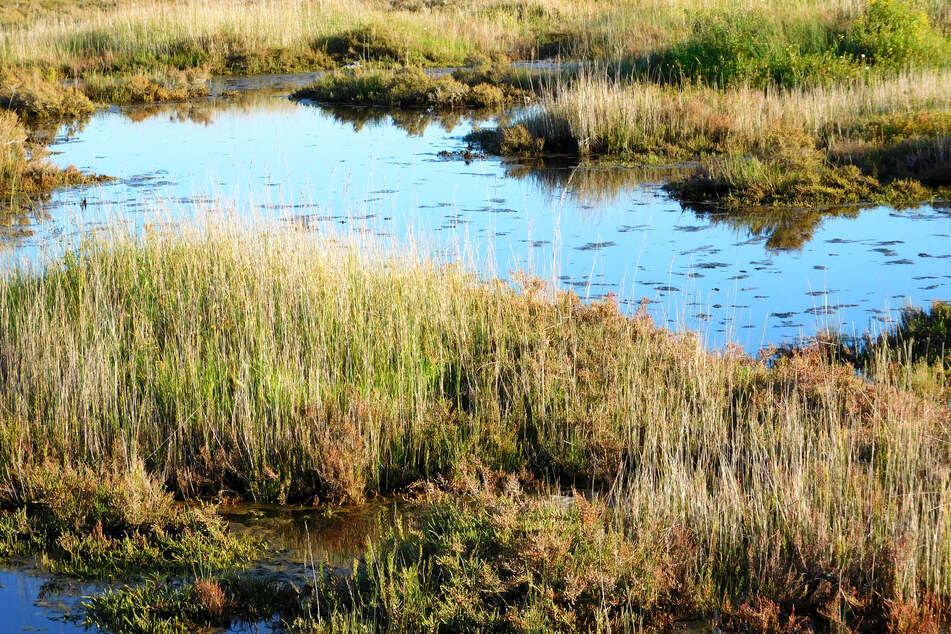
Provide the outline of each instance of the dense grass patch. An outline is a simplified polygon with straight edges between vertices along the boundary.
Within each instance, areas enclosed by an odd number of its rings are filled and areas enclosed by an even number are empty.
[[[830,206],[872,201],[900,205],[947,197],[951,181],[951,154],[948,147],[949,75],[943,72],[912,74],[863,84],[773,91],[687,86],[676,88],[649,83],[617,84],[604,74],[584,75],[542,99],[539,108],[498,129],[478,130],[468,140],[490,152],[516,156],[565,153],[585,157],[608,157],[651,164],[676,164],[687,160],[704,161],[703,170],[673,184],[672,191],[690,203],[714,203],[733,208],[756,206]]]
[[[518,73],[505,61],[493,63],[485,59],[485,63],[470,69],[457,70],[451,74],[434,77],[420,68],[409,67],[394,71],[384,70],[359,70],[333,73],[304,88],[297,90],[292,96],[296,99],[313,99],[321,102],[399,107],[430,107],[440,109],[464,107],[483,108],[526,103],[534,98],[531,90],[532,78],[526,73]]]
[[[350,574],[326,570],[314,571],[315,586],[302,587],[247,577],[208,578],[179,586],[148,585],[124,588],[94,598],[86,607],[88,621],[111,631],[176,631],[231,624],[239,620],[270,619],[291,632],[416,632],[484,630],[502,632],[668,631],[685,621],[699,621],[712,629],[779,632],[822,631],[930,630],[944,622],[946,599],[933,596],[923,603],[904,597],[896,581],[908,556],[886,541],[857,548],[806,528],[795,533],[760,535],[751,540],[723,543],[690,522],[674,523],[639,508],[587,500],[579,494],[551,498],[525,495],[511,478],[502,488],[489,475],[472,473],[476,478],[461,485],[468,495],[436,493],[429,519],[417,529],[394,530],[371,543]]]
[[[55,79],[43,78],[36,72],[8,69],[0,69],[0,109],[12,111],[24,120],[30,122],[40,122],[52,120],[75,119],[84,117],[95,111],[95,106],[77,88],[65,87]]]
[[[228,535],[225,523],[210,509],[182,507],[175,503],[162,486],[138,467],[94,470],[89,467],[60,466],[53,463],[40,463],[26,470],[7,470],[0,492],[0,557],[42,555],[50,570],[84,578],[120,577],[149,573],[174,573],[196,568],[209,570],[237,566],[260,553],[255,541]]]
[[[207,84],[209,74],[206,69],[197,68],[184,71],[170,69],[149,75],[137,74],[127,76],[119,75],[96,75],[88,77],[83,84],[83,92],[91,100],[102,103],[124,104],[146,104],[160,102],[180,102],[206,96],[210,93]]]
[[[694,336],[674,336],[643,315],[625,316],[611,300],[587,305],[528,280],[518,289],[406,254],[388,254],[285,229],[256,234],[214,227],[171,235],[117,236],[50,264],[42,274],[12,273],[0,284],[2,441],[2,460],[15,472],[50,454],[80,464],[143,455],[146,469],[184,495],[221,491],[266,500],[358,498],[423,480],[457,483],[509,474],[526,483],[580,484],[612,495],[611,511],[586,528],[582,507],[568,515],[519,505],[445,514],[421,537],[405,536],[375,551],[353,594],[337,594],[340,623],[373,620],[418,628],[439,619],[497,619],[499,623],[586,624],[640,617],[665,624],[669,615],[749,613],[783,623],[792,618],[855,627],[941,614],[951,586],[951,465],[947,404],[914,392],[888,374],[871,383],[808,349],[769,364],[735,352],[710,354]],[[593,599],[601,584],[615,590]],[[587,573],[606,575],[593,587]],[[551,548],[535,541],[557,536]]]
[[[951,62],[951,38],[933,24],[927,12],[912,0],[872,0],[858,16],[846,20],[830,15],[823,18],[812,15],[805,19],[794,14],[784,18],[761,11],[718,10],[700,13],[694,20],[690,36],[670,48],[640,62],[641,68],[651,76],[671,81],[695,81],[723,87],[738,84],[754,85],[805,86],[861,79],[873,74],[913,68],[947,67]]]
[[[951,405],[951,377],[948,372],[951,367],[951,303],[936,300],[928,309],[912,306],[903,309],[898,320],[880,333],[867,333],[858,337],[835,331],[822,332],[812,339],[811,344],[832,362],[846,362],[873,379],[892,382],[945,405]]]
[[[279,616],[299,613],[300,599],[298,591],[288,584],[276,582],[249,575],[231,575],[220,578],[196,578],[194,582],[182,585],[164,584],[149,582],[139,586],[129,586],[95,596],[86,604],[86,624],[96,626],[104,631],[126,634],[147,634],[189,632],[211,628],[226,628],[238,622],[254,624]]]

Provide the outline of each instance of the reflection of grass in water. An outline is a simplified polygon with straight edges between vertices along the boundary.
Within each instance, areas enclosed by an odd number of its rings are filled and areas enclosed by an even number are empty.
[[[591,162],[579,164],[575,161],[546,158],[522,161],[505,166],[505,176],[517,179],[530,179],[547,192],[555,193],[566,189],[570,196],[582,205],[598,207],[610,204],[644,184],[659,185],[688,172],[686,169],[637,166],[621,166],[607,161],[603,163]]]
[[[794,209],[786,208],[750,208],[728,211],[715,207],[693,206],[697,214],[709,219],[716,224],[725,224],[738,230],[742,229],[756,236],[763,236],[767,238],[766,249],[800,249],[811,240],[815,231],[826,218],[841,217],[855,218],[862,212],[863,206]]]
[[[312,507],[292,507],[268,505],[241,505],[220,507],[221,514],[232,523],[232,530],[238,525],[244,526],[241,530],[288,551],[291,561],[326,562],[336,566],[348,567],[362,554],[368,540],[376,540],[395,526],[404,527],[416,522],[423,509],[398,498],[387,499],[373,499],[359,505],[316,509]]]
[[[330,114],[336,122],[349,124],[358,133],[366,126],[391,124],[412,136],[421,136],[430,125],[437,125],[446,132],[451,132],[464,121],[486,121],[499,114],[497,110],[489,109],[461,111],[432,112],[422,109],[386,109],[380,108],[319,105],[321,111]]]

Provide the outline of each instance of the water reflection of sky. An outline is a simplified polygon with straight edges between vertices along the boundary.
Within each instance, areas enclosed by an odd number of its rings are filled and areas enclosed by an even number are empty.
[[[102,588],[38,573],[30,569],[0,570],[0,630],[7,632],[40,631],[52,634],[70,634],[89,631],[79,624],[82,619],[80,604],[82,596]]]
[[[741,222],[687,210],[667,196],[661,185],[664,174],[645,175],[634,170],[510,165],[498,160],[443,160],[439,151],[464,148],[461,138],[474,125],[461,115],[434,121],[421,111],[391,115],[376,109],[331,111],[312,104],[296,104],[278,95],[258,93],[212,104],[146,109],[113,109],[96,114],[73,138],[59,137],[54,161],[119,177],[99,191],[66,190],[55,195],[35,235],[15,243],[26,256],[49,250],[49,241],[116,214],[143,221],[157,196],[175,212],[220,198],[259,213],[301,217],[308,225],[369,226],[376,232],[404,239],[410,234],[431,236],[440,249],[466,243],[489,272],[503,275],[515,268],[531,270],[592,298],[611,292],[632,304],[649,297],[654,314],[670,323],[704,330],[713,345],[733,340],[751,349],[815,330],[818,324],[839,321],[850,331],[867,329],[884,309],[946,297],[951,274],[951,219],[947,211],[928,207],[901,213],[881,207],[832,215],[788,213],[777,228],[770,218],[751,218]],[[83,196],[90,202],[86,211],[79,207]]]

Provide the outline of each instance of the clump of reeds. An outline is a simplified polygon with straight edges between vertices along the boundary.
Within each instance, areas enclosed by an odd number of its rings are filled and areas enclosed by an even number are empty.
[[[312,99],[320,102],[366,105],[382,105],[394,107],[422,107],[440,109],[449,109],[462,107],[479,108],[497,108],[505,105],[524,104],[533,100],[532,77],[526,73],[518,73],[506,62],[488,63],[434,77],[418,67],[408,67],[397,70],[353,70],[329,74],[307,87],[297,90],[292,97],[296,99]]]
[[[8,68],[0,70],[0,109],[12,111],[20,116],[23,120],[34,122],[82,118],[94,111],[95,107],[77,88],[62,85],[60,82],[42,77],[35,71]]]

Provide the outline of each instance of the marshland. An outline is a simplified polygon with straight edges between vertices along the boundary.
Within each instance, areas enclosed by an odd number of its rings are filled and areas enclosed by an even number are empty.
[[[951,623],[951,8],[940,0],[733,1],[659,0],[320,0],[37,0],[0,6],[0,609],[16,631],[182,632],[186,631],[391,632],[539,631],[942,632]]]

